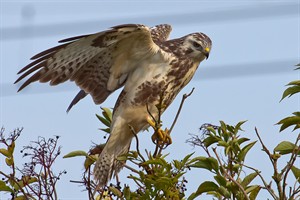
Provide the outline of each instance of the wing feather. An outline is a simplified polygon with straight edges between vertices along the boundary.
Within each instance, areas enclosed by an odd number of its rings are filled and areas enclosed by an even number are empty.
[[[160,25],[150,29],[144,25],[132,24],[115,26],[108,30],[94,34],[78,36],[59,41],[65,43],[49,49],[37,54],[30,59],[35,60],[19,71],[20,76],[15,83],[22,81],[25,77],[29,77],[21,86],[18,92],[35,81],[46,82],[50,82],[50,85],[56,85],[64,82],[68,80],[74,81],[81,89],[69,106],[69,109],[88,94],[92,96],[95,103],[100,104],[113,92],[124,85],[126,81],[127,74],[134,70],[138,65],[139,60],[147,58],[157,52],[159,48],[155,43],[159,41],[163,41],[167,39],[171,30],[170,25]]]
[[[170,25],[166,24],[160,24],[162,25],[158,25],[151,28],[151,32],[152,38],[155,43],[160,42],[166,41],[169,37],[170,34],[172,30],[172,27]]]

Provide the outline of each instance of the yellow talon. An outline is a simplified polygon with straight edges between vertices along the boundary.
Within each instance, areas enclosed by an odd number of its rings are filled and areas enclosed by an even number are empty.
[[[155,130],[156,126],[156,125],[154,121],[148,117],[147,120],[147,121],[151,127],[152,126]]]
[[[147,121],[151,127],[153,127],[155,131],[151,138],[153,142],[153,143],[157,144],[157,143],[162,145],[165,144],[170,145],[172,142],[172,140],[170,136],[169,131],[167,128],[164,130],[163,130],[159,128],[158,129],[156,124],[152,119],[148,118],[147,117]]]

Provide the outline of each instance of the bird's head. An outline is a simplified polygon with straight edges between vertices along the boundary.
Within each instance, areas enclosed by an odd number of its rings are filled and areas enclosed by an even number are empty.
[[[211,52],[212,43],[209,37],[202,33],[194,33],[190,34],[185,37],[183,45],[186,50],[186,53],[192,58],[196,60],[201,61],[208,58],[209,56],[210,50]]]

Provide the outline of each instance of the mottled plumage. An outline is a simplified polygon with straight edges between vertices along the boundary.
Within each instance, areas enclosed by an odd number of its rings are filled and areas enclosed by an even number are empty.
[[[69,106],[68,110],[89,93],[96,104],[101,104],[111,93],[120,88],[124,87],[115,104],[110,136],[95,165],[94,175],[100,186],[105,185],[111,178],[113,174],[117,174],[124,164],[115,158],[128,152],[133,135],[128,125],[134,129],[136,133],[148,127],[149,110],[155,118],[158,114],[155,105],[159,102],[160,96],[163,95],[163,104],[168,107],[180,91],[191,79],[201,61],[208,57],[211,47],[211,40],[204,33],[195,33],[173,40],[167,40],[171,31],[171,26],[165,24],[149,28],[143,25],[133,24],[126,24],[113,27],[109,30],[89,35],[85,35],[62,40],[63,44],[40,53],[32,57],[34,61],[19,71],[20,76],[16,81],[17,83],[27,76],[31,75],[20,87],[19,91],[34,81],[50,82],[50,85],[56,85],[69,80],[75,82],[81,89]]]

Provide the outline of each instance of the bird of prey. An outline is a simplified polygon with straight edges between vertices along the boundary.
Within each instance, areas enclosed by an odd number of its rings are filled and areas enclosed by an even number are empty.
[[[157,105],[163,95],[163,111],[169,106],[181,89],[189,83],[201,61],[208,58],[212,43],[209,37],[201,32],[193,33],[177,39],[168,40],[172,27],[166,24],[158,25],[151,28],[140,24],[126,24],[113,27],[107,30],[93,34],[79,36],[61,40],[62,44],[44,51],[32,57],[33,62],[29,64],[19,71],[20,76],[15,83],[29,76],[27,80],[22,84],[18,91],[35,81],[44,82],[50,82],[50,85],[57,85],[68,80],[74,81],[81,90],[69,106],[68,111],[79,101],[87,95],[91,95],[95,104],[100,104],[106,100],[109,95],[119,88],[123,87],[114,107],[110,136],[94,167],[94,176],[100,186],[104,186],[111,178],[113,174],[116,175],[125,164],[115,159],[119,156],[128,152],[133,136],[132,129],[137,133],[148,128],[150,116],[158,119]]]

